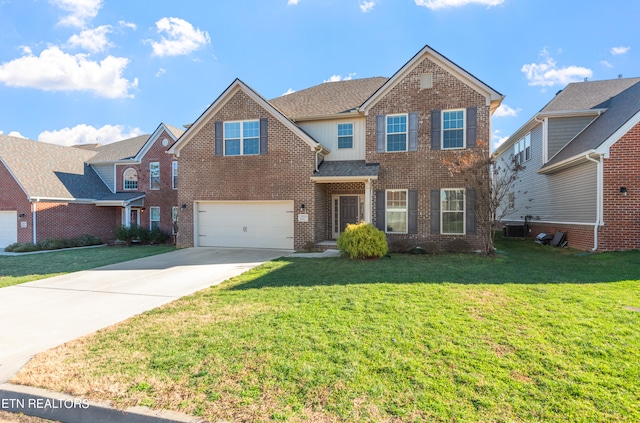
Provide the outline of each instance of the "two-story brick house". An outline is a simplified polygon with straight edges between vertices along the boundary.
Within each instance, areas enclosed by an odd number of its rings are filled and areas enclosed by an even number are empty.
[[[179,197],[180,219],[179,246],[215,246],[301,249],[308,245],[337,238],[347,223],[369,221],[386,232],[390,241],[406,238],[417,244],[428,242],[443,244],[454,239],[464,238],[472,248],[480,248],[481,241],[476,229],[473,183],[466,174],[451,174],[443,162],[465,152],[486,148],[491,135],[490,118],[503,99],[502,95],[431,48],[426,46],[390,78],[374,78],[326,83],[268,101],[242,81],[236,79],[187,130],[169,151],[180,163]]]

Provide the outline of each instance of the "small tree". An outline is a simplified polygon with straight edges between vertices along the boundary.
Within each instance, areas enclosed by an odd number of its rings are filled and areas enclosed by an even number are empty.
[[[515,182],[519,180],[519,174],[525,168],[516,161],[515,157],[511,156],[508,160],[502,159],[498,161],[490,153],[486,142],[478,140],[476,149],[463,152],[452,159],[443,159],[443,163],[451,174],[462,174],[467,176],[467,180],[476,190],[476,199],[474,207],[477,223],[477,229],[482,239],[483,245],[483,252],[488,255],[493,254],[495,237],[498,222],[508,214],[509,210],[504,204],[513,189]]]

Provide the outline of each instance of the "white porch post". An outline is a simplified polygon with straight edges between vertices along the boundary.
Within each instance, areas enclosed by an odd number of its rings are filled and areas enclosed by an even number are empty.
[[[365,183],[365,190],[364,221],[368,223],[372,223],[372,190],[371,181],[369,178]]]
[[[127,204],[125,207],[124,220],[124,226],[128,228],[131,226],[131,206]]]

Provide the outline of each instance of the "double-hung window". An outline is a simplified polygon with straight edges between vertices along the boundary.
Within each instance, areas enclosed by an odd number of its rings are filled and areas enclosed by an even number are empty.
[[[527,133],[526,135],[514,144],[514,157],[517,164],[522,164],[527,161],[531,159],[531,133]]]
[[[172,187],[174,190],[178,188],[177,184],[178,182],[178,163],[177,161],[173,161],[172,164]]]
[[[441,234],[456,234],[463,235],[465,232],[465,193],[464,189],[441,189]]]
[[[442,111],[442,149],[459,149],[465,147],[465,110],[458,110]]]
[[[408,212],[407,201],[407,190],[386,190],[386,232],[391,233],[407,233]]]
[[[160,207],[155,206],[151,206],[153,207],[150,207],[150,229],[152,230],[161,228],[160,227]]]
[[[400,114],[396,115],[386,115],[386,152],[407,151],[407,114]]]
[[[260,152],[260,124],[259,120],[252,120],[250,121],[224,122],[224,153],[226,156],[247,155],[258,155]]]
[[[348,149],[353,148],[353,126],[352,122],[347,124],[338,124],[338,149]]]
[[[123,186],[124,190],[136,190],[138,186],[138,177],[137,172],[134,168],[129,168],[124,171],[123,178],[124,181]]]
[[[151,162],[150,165],[150,184],[149,188],[152,190],[159,190],[160,188],[160,163],[158,162]]]

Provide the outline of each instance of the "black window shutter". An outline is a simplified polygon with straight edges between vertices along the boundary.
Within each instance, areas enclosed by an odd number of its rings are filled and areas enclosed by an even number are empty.
[[[476,210],[476,190],[472,188],[468,188],[466,191],[466,233],[469,234],[474,235],[477,233]]]
[[[376,115],[376,152],[386,152],[385,143],[385,126],[386,122],[385,115]]]
[[[418,145],[418,112],[412,112],[408,114],[409,126],[408,136],[409,140],[408,147],[408,151],[417,151]]]
[[[385,206],[386,198],[384,190],[376,190],[376,209],[375,213],[376,217],[376,227],[380,230],[385,231]]]
[[[263,155],[268,153],[268,118],[261,118],[260,121],[260,154]]]
[[[214,124],[214,138],[215,142],[214,147],[216,156],[223,156],[223,125],[222,121],[216,121]]]
[[[418,234],[418,190],[408,190],[408,234]]]
[[[440,190],[431,190],[430,195],[430,230],[432,234],[440,234]]]
[[[431,110],[431,150],[441,150],[441,110]]]
[[[466,145],[467,148],[472,148],[476,147],[477,143],[477,107],[470,107],[466,109],[466,138],[467,136]]]

